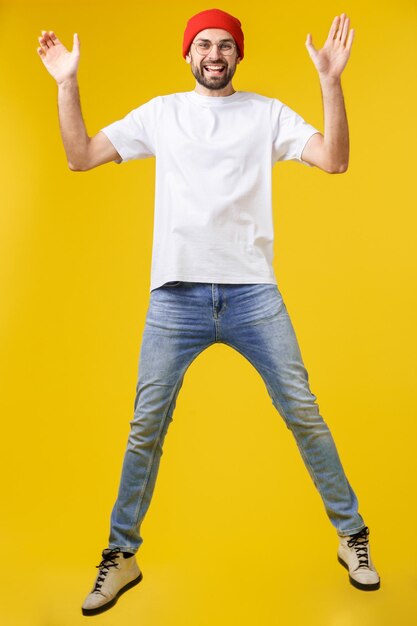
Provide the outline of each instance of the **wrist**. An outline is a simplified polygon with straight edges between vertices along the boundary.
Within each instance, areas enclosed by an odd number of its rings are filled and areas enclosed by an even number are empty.
[[[78,76],[74,75],[61,80],[57,80],[57,84],[59,88],[67,88],[72,86],[77,85],[77,77]]]
[[[341,86],[341,77],[339,76],[335,77],[319,73],[319,77],[320,83],[322,86],[331,88],[332,87],[337,87]]]

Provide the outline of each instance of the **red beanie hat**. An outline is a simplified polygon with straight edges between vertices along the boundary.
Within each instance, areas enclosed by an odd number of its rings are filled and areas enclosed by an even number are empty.
[[[235,17],[219,9],[212,9],[203,11],[195,15],[188,20],[184,34],[182,52],[185,59],[191,44],[195,36],[200,32],[208,28],[218,28],[226,30],[232,35],[238,47],[239,56],[243,59],[244,53],[244,35],[241,28],[241,22]]]

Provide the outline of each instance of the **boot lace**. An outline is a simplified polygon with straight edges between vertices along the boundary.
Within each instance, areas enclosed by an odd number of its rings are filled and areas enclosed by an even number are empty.
[[[369,530],[366,526],[362,531],[351,536],[347,543],[348,547],[354,549],[358,558],[359,564],[357,569],[362,568],[369,568],[369,563],[368,540]]]
[[[99,571],[93,592],[101,592],[101,587],[108,573],[112,567],[117,567],[118,565],[115,560],[120,552],[120,550],[116,549],[112,549],[105,553],[102,554],[103,558],[99,565],[95,567],[99,569]]]

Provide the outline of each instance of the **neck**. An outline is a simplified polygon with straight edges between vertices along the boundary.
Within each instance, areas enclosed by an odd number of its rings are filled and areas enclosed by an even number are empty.
[[[212,97],[223,97],[232,95],[236,92],[230,82],[225,88],[218,90],[212,90],[205,87],[201,85],[196,80],[195,92],[200,95]]]

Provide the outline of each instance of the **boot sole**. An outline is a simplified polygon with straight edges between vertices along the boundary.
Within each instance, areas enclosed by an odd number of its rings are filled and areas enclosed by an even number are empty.
[[[90,616],[99,614],[113,607],[121,595],[133,587],[140,583],[143,577],[141,572],[137,578],[130,582],[122,588],[119,591],[110,602],[93,609],[86,609],[82,608],[82,614],[85,616]]]
[[[380,580],[379,582],[366,585],[357,581],[351,577],[350,572],[349,575],[349,580],[352,586],[353,586],[358,589],[365,591],[371,591],[378,590],[380,587]],[[349,568],[347,564],[343,559],[342,560],[340,556],[337,557],[339,563],[349,572]]]

